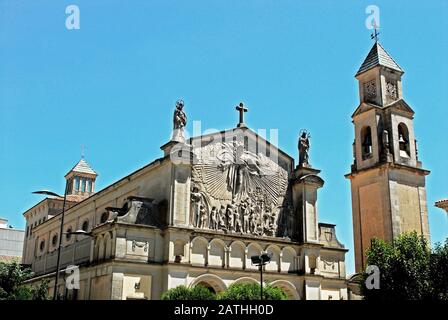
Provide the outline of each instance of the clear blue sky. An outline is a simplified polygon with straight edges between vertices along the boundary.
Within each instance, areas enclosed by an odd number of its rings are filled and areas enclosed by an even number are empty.
[[[337,223],[337,236],[349,249],[353,249],[350,189],[344,174],[349,172],[352,159],[353,129],[350,116],[358,104],[358,88],[354,75],[371,47],[370,31],[365,28],[366,6],[375,3],[380,9],[381,43],[405,71],[403,82],[405,99],[416,110],[415,127],[423,166],[433,172],[427,179],[429,215],[432,241],[440,241],[448,236],[448,220],[445,213],[433,206],[435,201],[448,196],[448,148],[446,122],[448,117],[448,35],[448,1],[300,1],[273,0],[219,1],[112,1],[0,0],[0,216],[8,218],[14,227],[24,228],[23,211],[42,198],[31,194],[33,190],[46,188],[63,193],[64,175],[80,158],[80,145],[86,144],[86,159],[98,172],[97,191],[162,155],[159,147],[169,140],[173,107],[178,97],[185,100],[190,132],[193,120],[201,120],[203,128],[232,128],[237,122],[236,104],[243,100],[250,109],[246,119],[251,128],[279,128],[279,146],[295,158],[298,130],[308,128],[312,134],[311,164],[321,170],[326,183],[319,195],[319,221]],[[65,8],[71,4],[78,4],[81,15],[80,30],[67,30]],[[353,251],[347,257],[349,273],[353,271]]]

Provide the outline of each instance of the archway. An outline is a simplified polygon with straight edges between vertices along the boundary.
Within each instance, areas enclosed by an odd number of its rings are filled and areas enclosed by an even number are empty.
[[[270,284],[274,287],[281,288],[286,295],[287,295],[288,299],[293,300],[299,300],[301,299],[296,287],[290,282],[286,280],[276,280]]]
[[[224,291],[228,288],[227,287],[221,278],[216,275],[212,274],[203,274],[196,278],[190,283],[189,287],[191,288],[197,285],[202,285],[211,291],[218,294]]]

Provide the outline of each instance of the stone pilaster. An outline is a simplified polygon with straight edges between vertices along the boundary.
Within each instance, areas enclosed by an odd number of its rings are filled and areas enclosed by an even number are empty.
[[[296,227],[300,229],[297,232],[299,241],[306,243],[308,242],[315,243],[319,243],[317,204],[317,190],[324,185],[324,181],[318,175],[320,170],[302,166],[295,168],[293,176],[292,187],[294,207],[298,223]]]

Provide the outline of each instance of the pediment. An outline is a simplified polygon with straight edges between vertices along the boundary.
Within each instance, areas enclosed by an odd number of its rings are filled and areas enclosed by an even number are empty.
[[[386,106],[385,109],[388,108],[393,109],[397,111],[403,112],[412,115],[414,115],[415,112],[413,110],[403,99],[400,99]]]
[[[352,118],[356,117],[358,115],[373,109],[381,109],[379,105],[378,107],[377,105],[365,102],[361,102],[359,106],[357,107],[355,111],[352,115]]]

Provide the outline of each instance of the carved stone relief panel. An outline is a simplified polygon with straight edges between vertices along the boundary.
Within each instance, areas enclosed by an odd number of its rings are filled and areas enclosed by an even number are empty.
[[[127,239],[126,246],[126,253],[127,255],[144,257],[151,257],[151,251],[152,247],[150,242],[145,240],[139,239]]]
[[[377,93],[375,80],[373,80],[366,82],[364,85],[364,93],[365,99],[367,102],[371,102],[375,101]]]
[[[386,93],[387,101],[388,103],[397,100],[398,96],[397,87],[397,83],[394,81],[387,81],[386,84]]]
[[[198,161],[193,165],[192,172],[191,205],[190,223],[193,227],[231,232],[270,236],[283,235],[283,225],[287,226],[289,221],[279,218],[281,211],[293,210],[289,206],[285,206],[287,197],[288,172],[267,156],[261,153],[256,154],[245,149],[243,142],[237,141],[217,142],[196,148],[194,152]]]
[[[337,260],[331,259],[326,259],[321,257],[321,271],[325,272],[338,274],[339,272],[339,263]]]

